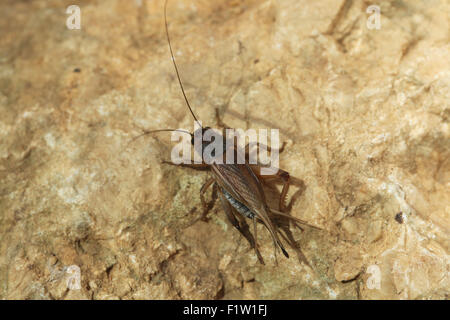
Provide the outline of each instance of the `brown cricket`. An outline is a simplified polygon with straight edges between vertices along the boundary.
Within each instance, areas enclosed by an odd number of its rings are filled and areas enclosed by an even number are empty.
[[[273,175],[260,175],[261,164],[248,164],[248,155],[249,145],[247,145],[245,163],[241,164],[225,164],[225,158],[226,152],[237,152],[236,147],[232,150],[224,150],[224,159],[223,164],[212,163],[208,164],[204,162],[200,164],[178,164],[180,166],[209,171],[212,177],[207,180],[200,190],[200,197],[203,206],[206,211],[208,206],[203,195],[210,186],[219,189],[219,195],[224,210],[229,221],[252,245],[260,262],[264,265],[264,261],[258,249],[257,238],[257,223],[262,223],[271,235],[276,252],[278,247],[288,259],[289,255],[280,239],[279,235],[287,241],[286,237],[281,233],[273,220],[274,215],[287,218],[299,223],[308,225],[315,228],[304,221],[291,216],[285,213],[286,207],[285,202],[291,179],[288,172],[280,169]],[[279,211],[268,206],[262,184],[265,180],[277,180],[283,184],[279,202]],[[185,93],[174,56],[168,31],[167,16],[167,0],[164,5],[164,18],[166,35],[173,64],[182,93],[187,106],[193,118],[200,126],[202,135],[210,127],[202,127],[193,111]],[[248,233],[244,232],[239,222],[243,217],[253,220],[253,235],[250,239]],[[161,129],[158,130],[147,131],[135,138],[152,133],[166,131],[180,131],[192,135],[192,144],[194,144],[194,133],[176,129]],[[201,153],[210,142],[202,141],[202,150],[194,150]],[[229,128],[221,122],[218,115],[218,110],[216,110],[217,118],[224,128]],[[162,162],[167,164],[178,165],[167,161]],[[222,135],[225,142],[225,130]],[[284,148],[284,144],[280,151]]]

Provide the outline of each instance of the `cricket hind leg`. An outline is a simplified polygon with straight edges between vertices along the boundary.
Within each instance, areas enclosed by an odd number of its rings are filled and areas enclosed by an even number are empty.
[[[217,198],[217,185],[213,183],[216,181],[212,178],[209,178],[203,185],[200,190],[200,197],[203,208],[203,210],[201,220],[203,221],[207,221],[207,216],[208,212],[212,209]],[[212,195],[212,199],[210,202],[206,202],[204,195],[207,190],[212,184],[213,186]]]
[[[255,252],[260,263],[264,265],[265,263],[260,253],[255,239],[250,232],[248,225],[240,214],[236,212],[229,202],[225,199],[224,195],[220,191],[220,197],[222,204],[224,210],[229,221],[249,243],[252,248],[254,248]],[[235,217],[239,217],[239,220]]]
[[[253,221],[254,233],[254,247],[255,253],[257,256],[259,260],[263,265],[265,264],[263,260],[261,255],[260,254],[258,247],[257,234],[257,221],[256,217],[253,217]]]
[[[278,249],[280,250],[285,257],[289,259],[289,255],[285,248],[283,244],[277,235],[277,226],[273,226],[276,228],[272,231],[271,232],[272,228],[270,226],[265,223],[262,219],[258,217],[254,217],[254,222],[258,221],[259,222],[265,226],[271,236],[274,249],[274,252],[275,264],[278,265],[277,253]],[[256,235],[256,231],[255,229],[255,233]]]
[[[286,234],[286,235],[282,233],[278,228],[277,231],[286,243],[288,243],[291,248],[296,252],[299,262],[302,263],[302,262],[312,269],[312,268],[306,257],[302,251],[300,247],[294,239],[291,232],[290,232],[288,228],[282,228],[282,229]]]
[[[289,207],[291,203],[286,207],[286,199],[289,189],[291,182],[291,178],[289,172],[279,169],[276,173],[268,175],[262,175],[261,170],[262,166],[258,165],[250,165],[252,170],[258,178],[264,181],[268,181],[272,180],[281,181],[283,185],[282,190],[280,194],[279,201],[279,208],[281,212],[286,212]]]
[[[280,194],[278,207],[280,212],[285,213],[289,212],[297,199],[302,195],[306,188],[306,186],[303,181],[303,180],[290,176],[289,172],[279,169],[275,174],[269,175],[262,175],[260,169],[261,171],[261,165],[250,165],[251,169],[260,180],[260,181],[268,183],[272,181],[280,183],[280,181],[283,185],[282,190]],[[288,204],[286,206],[287,194],[291,185],[295,185],[298,189],[293,194]]]

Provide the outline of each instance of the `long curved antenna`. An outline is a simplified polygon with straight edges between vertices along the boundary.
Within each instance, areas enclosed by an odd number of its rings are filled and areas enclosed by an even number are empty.
[[[186,103],[192,115],[195,120],[199,125],[202,129],[202,127],[199,121],[195,115],[186,96],[182,82],[180,78],[179,72],[175,61],[169,35],[168,28],[166,13],[167,4],[168,0],[165,0],[164,9],[165,29],[168,42],[172,60],[176,73],[180,87]]]

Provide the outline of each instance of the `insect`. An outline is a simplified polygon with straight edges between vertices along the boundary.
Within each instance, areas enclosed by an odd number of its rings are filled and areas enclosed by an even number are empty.
[[[210,186],[218,189],[222,206],[230,223],[251,243],[260,262],[264,265],[264,261],[258,249],[257,236],[257,223],[263,224],[270,234],[275,248],[275,259],[278,248],[289,259],[288,253],[279,237],[287,239],[280,231],[274,221],[274,217],[284,217],[299,223],[308,225],[306,222],[291,216],[284,212],[286,208],[285,202],[291,181],[291,177],[288,172],[280,169],[275,173],[270,175],[262,175],[260,170],[262,166],[258,164],[249,164],[246,157],[244,164],[212,163],[208,164],[204,162],[197,164],[178,164],[181,166],[199,169],[209,170],[211,176],[200,189],[200,196],[203,207],[208,207],[203,195]],[[180,131],[191,135],[193,146],[196,133],[204,134],[210,127],[202,127],[192,108],[186,95],[176,62],[174,57],[167,24],[167,0],[164,5],[164,18],[166,35],[170,53],[173,64],[180,88],[189,111],[199,127],[194,133],[176,129],[163,129],[147,131],[137,137],[152,133],[166,131]],[[279,200],[279,211],[268,206],[261,181],[277,179],[283,184]],[[253,223],[253,236],[248,233],[239,222],[242,218],[250,219]],[[210,143],[203,141],[200,150],[194,150],[200,153]],[[223,157],[228,152],[237,152],[236,146],[232,150],[224,148]],[[225,132],[221,137],[225,142]],[[178,165],[167,161],[162,161],[169,164]],[[219,120],[217,109],[216,114]]]

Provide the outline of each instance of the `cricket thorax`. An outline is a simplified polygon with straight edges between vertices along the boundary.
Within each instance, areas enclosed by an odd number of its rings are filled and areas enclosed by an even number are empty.
[[[254,218],[255,214],[246,206],[232,197],[230,193],[229,193],[224,189],[222,189],[224,195],[228,202],[241,214],[245,217],[252,219]]]

